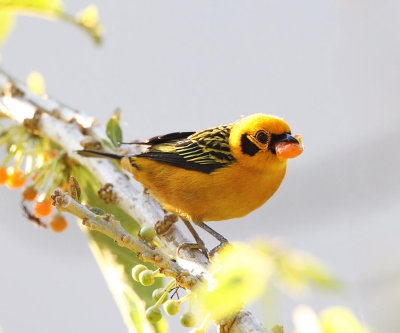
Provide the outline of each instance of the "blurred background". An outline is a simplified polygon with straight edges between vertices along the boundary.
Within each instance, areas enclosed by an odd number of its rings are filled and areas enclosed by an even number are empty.
[[[45,77],[48,94],[105,122],[117,106],[123,110],[122,126],[125,140],[142,139],[169,132],[196,130],[237,120],[242,116],[258,112],[280,115],[291,125],[292,132],[303,136],[306,151],[299,158],[289,161],[287,175],[280,189],[266,205],[244,218],[209,225],[230,240],[250,240],[260,236],[282,239],[292,247],[307,251],[324,261],[344,283],[344,288],[337,293],[317,292],[305,297],[280,296],[279,322],[292,332],[292,311],[299,302],[310,305],[317,311],[331,305],[348,305],[358,318],[375,332],[400,333],[398,310],[400,306],[400,243],[399,239],[400,155],[398,146],[400,118],[400,2],[395,0],[279,1],[116,1],[96,0],[102,22],[106,29],[104,46],[98,47],[82,32],[70,25],[28,17],[19,17],[17,27],[2,49],[2,67],[22,81],[34,69]],[[2,220],[0,227],[0,324],[4,332],[126,332],[119,312],[87,245],[86,237],[73,222],[62,235],[35,229],[23,216],[20,208],[20,193],[0,187],[0,205]],[[77,0],[65,0],[69,12],[75,13],[90,3]],[[171,332],[188,332],[173,319]],[[205,237],[212,248],[214,241]],[[255,311],[262,317],[262,313],[256,306]]]

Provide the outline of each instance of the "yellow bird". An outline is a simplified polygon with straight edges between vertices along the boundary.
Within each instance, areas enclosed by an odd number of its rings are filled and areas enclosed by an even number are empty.
[[[180,132],[154,137],[140,144],[149,146],[144,152],[136,155],[123,156],[98,151],[86,150],[79,151],[81,155],[113,158],[121,161],[122,167],[131,173],[165,209],[181,217],[197,241],[197,244],[184,244],[193,248],[199,248],[206,252],[204,245],[189,221],[203,228],[224,244],[227,240],[204,223],[206,221],[218,221],[242,217],[264,204],[280,186],[286,171],[287,158],[299,155],[302,151],[302,142],[292,135],[289,127],[283,119],[271,115],[255,114],[241,119],[235,123],[210,128],[196,132]]]

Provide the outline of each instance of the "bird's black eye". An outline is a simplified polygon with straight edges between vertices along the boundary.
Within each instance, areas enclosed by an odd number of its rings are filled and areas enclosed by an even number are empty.
[[[256,134],[256,138],[260,143],[265,144],[268,142],[268,137],[267,133],[266,133],[262,131],[261,131]]]

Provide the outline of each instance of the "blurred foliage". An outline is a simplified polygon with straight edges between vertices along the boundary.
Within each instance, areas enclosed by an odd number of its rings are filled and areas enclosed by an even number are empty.
[[[89,5],[87,8],[77,14],[75,20],[79,25],[88,31],[93,38],[96,43],[100,43],[104,32],[104,28],[102,26],[99,22],[99,15],[98,8],[93,5]]]
[[[45,94],[45,84],[43,76],[38,72],[32,72],[28,75],[27,82],[27,87],[33,92],[39,95],[41,95]]]
[[[66,13],[64,3],[60,0],[0,0],[0,46],[6,39],[6,38],[12,30],[17,15],[33,15],[49,19],[58,19],[75,25],[81,28],[88,33],[97,44],[101,43],[104,30],[99,21],[98,8],[92,4],[77,14],[76,17]]]
[[[337,290],[339,283],[325,265],[307,253],[290,248],[281,242],[260,239],[252,243],[233,243],[226,247],[218,254],[217,258],[210,266],[209,275],[206,276],[207,284],[201,285],[196,291],[197,300],[203,317],[208,313],[213,319],[219,319],[237,311],[258,298],[265,298],[274,293],[272,292],[276,287],[286,293],[297,295],[299,292],[304,293],[315,287],[331,290]],[[267,310],[276,312],[277,302],[275,297]],[[282,328],[278,326],[273,328],[273,332],[280,332]],[[310,333],[314,331],[308,330],[300,333]],[[279,319],[275,318],[274,323]],[[318,333],[326,333],[322,331]]]
[[[272,273],[272,265],[269,259],[258,249],[245,243],[232,243],[221,250],[216,259],[212,263],[209,270],[210,276],[207,277],[207,284],[201,284],[196,292],[201,309],[204,314],[210,313],[211,317],[218,320],[240,310],[242,306],[261,296]]]
[[[320,315],[321,325],[324,333],[340,333],[344,332],[353,333],[368,333],[368,330],[358,321],[354,315],[349,309],[342,307],[333,307],[324,310]]]
[[[64,5],[61,0],[0,0],[0,7],[2,10],[19,11],[25,11],[42,15],[48,15],[53,16],[58,15],[64,11]]]
[[[271,333],[284,333],[283,327],[279,325],[274,326],[271,330]]]
[[[262,240],[257,240],[254,244],[270,259],[274,266],[273,272],[273,280],[278,287],[285,292],[292,293],[307,292],[312,287],[316,287],[331,290],[335,290],[340,287],[340,283],[335,277],[328,267],[311,255],[303,251],[292,249],[281,242]]]
[[[313,309],[305,305],[302,305],[297,307],[294,311],[293,317],[295,326],[295,333],[369,333],[368,329],[361,324],[350,310],[344,307],[333,307],[323,310],[319,316],[317,314]]]
[[[0,9],[0,47],[8,35],[11,31],[13,27],[15,22],[14,15],[10,13],[6,12],[2,12]]]

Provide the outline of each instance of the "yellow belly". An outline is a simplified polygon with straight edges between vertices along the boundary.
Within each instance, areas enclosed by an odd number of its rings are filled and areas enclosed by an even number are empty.
[[[187,170],[160,163],[144,158],[136,158],[135,163],[136,167],[132,167],[129,162],[122,160],[122,166],[132,173],[135,179],[140,182],[158,202],[162,205],[164,209],[197,223],[204,221],[216,221],[242,217],[259,207],[269,199],[279,187],[286,171],[286,161],[275,162],[262,171],[248,169],[236,163],[209,174],[202,173],[197,171]]]

